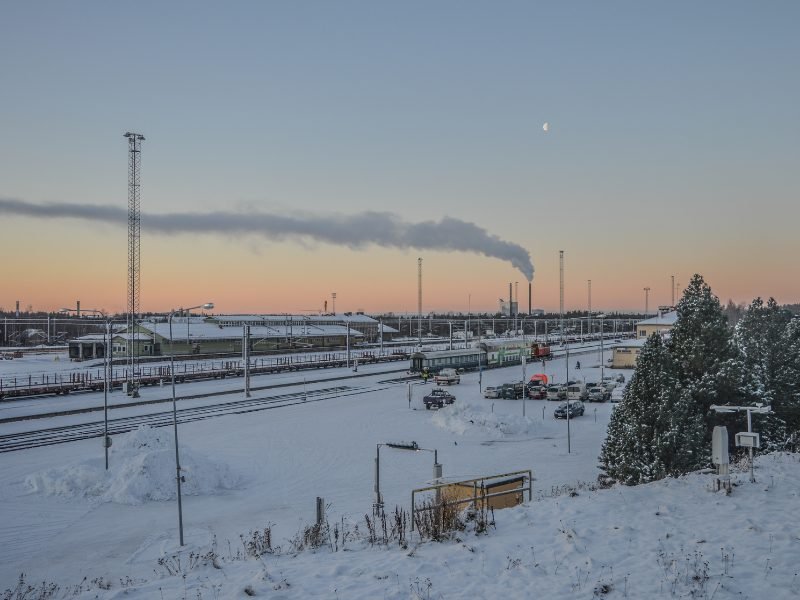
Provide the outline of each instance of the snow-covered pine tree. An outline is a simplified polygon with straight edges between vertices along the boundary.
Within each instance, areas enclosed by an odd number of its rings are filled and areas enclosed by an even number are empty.
[[[692,278],[677,306],[677,320],[670,333],[669,349],[681,368],[681,379],[688,382],[700,380],[704,375],[715,370],[721,362],[733,357],[733,351],[731,343],[731,332],[719,301],[701,275],[695,274]]]
[[[658,335],[654,334],[646,342],[639,357],[636,370],[621,402],[613,412],[608,428],[607,438],[601,450],[600,465],[608,476],[627,485],[634,485],[688,472],[706,464],[708,452],[704,448],[704,426],[702,417],[696,410],[690,394],[686,393],[680,385],[678,366]]]
[[[792,379],[788,375],[790,356],[787,329],[792,317],[790,312],[781,308],[772,297],[765,303],[757,297],[748,307],[735,329],[734,338],[742,381],[742,401],[736,403],[749,404],[759,402],[772,406],[774,413],[768,416],[759,417],[756,429],[761,434],[762,450],[770,451],[784,448],[792,426],[787,423],[787,417],[793,421],[791,393]],[[739,428],[744,428],[744,420],[740,418]]]
[[[678,318],[670,333],[668,347],[679,368],[679,377],[683,388],[688,392],[696,410],[706,418],[706,441],[710,442],[711,433],[715,424],[720,424],[708,408],[713,404],[733,403],[739,400],[742,382],[738,377],[740,371],[736,363],[736,350],[732,342],[732,334],[719,301],[701,275],[695,273],[677,306]]]
[[[761,298],[756,298],[750,305],[737,325],[734,334],[734,340],[746,368],[758,382],[762,395],[759,401],[772,405],[781,400],[786,394],[786,389],[781,389],[787,382],[783,375],[788,357],[784,338],[787,326],[792,318],[791,312],[779,307],[774,299],[770,298],[765,305]]]
[[[795,451],[800,450],[800,318],[793,318],[786,326],[782,335],[781,344],[783,350],[784,358],[776,374],[776,388],[783,395],[772,407],[777,411],[780,406],[778,414],[786,424],[786,437],[782,448]]]

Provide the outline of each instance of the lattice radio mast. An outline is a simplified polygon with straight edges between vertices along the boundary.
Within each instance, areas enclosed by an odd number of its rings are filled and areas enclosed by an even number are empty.
[[[420,347],[422,344],[422,258],[418,258],[418,315],[419,341]]]
[[[129,152],[128,169],[128,257],[127,330],[130,336],[127,344],[128,364],[129,368],[128,377],[128,394],[134,397],[138,397],[138,381],[136,375],[138,348],[136,330],[137,317],[140,312],[140,237],[141,227],[140,202],[141,142],[145,139],[142,134],[128,132],[123,135],[128,139]]]

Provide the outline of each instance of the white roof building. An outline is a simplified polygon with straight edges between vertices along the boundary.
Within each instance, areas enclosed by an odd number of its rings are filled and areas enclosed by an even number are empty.
[[[659,315],[655,317],[640,321],[636,325],[636,338],[646,338],[654,333],[658,333],[663,336],[669,335],[671,330],[677,321],[678,316],[676,311],[671,311]]]

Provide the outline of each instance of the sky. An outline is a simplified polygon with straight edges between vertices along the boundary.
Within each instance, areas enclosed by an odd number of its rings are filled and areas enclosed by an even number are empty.
[[[647,286],[650,308],[671,302],[671,276],[681,289],[695,272],[703,275],[723,302],[773,296],[781,302],[800,301],[797,272],[800,175],[797,168],[800,133],[800,6],[795,2],[414,2],[142,2],[6,3],[0,19],[0,282],[0,307],[55,311],[80,299],[82,306],[124,312],[127,296],[127,130],[142,133],[141,207],[141,309],[154,312],[213,301],[219,313],[320,311],[336,292],[336,311],[417,312],[417,258],[423,258],[423,311],[495,311],[510,282],[519,282],[519,304],[527,309],[528,259],[534,268],[533,305],[554,311],[559,307],[559,249],[564,251],[564,308],[586,309],[590,279],[593,310],[644,309]]]

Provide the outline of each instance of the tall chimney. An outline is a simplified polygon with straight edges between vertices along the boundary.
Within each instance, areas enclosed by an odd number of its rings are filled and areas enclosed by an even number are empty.
[[[509,316],[513,316],[513,284],[511,281],[509,284]]]
[[[20,317],[19,304],[19,300],[17,300],[16,303],[16,318],[18,318]]]
[[[531,316],[532,314],[532,282],[529,282],[528,297],[528,315]]]
[[[81,315],[80,310],[80,300],[77,300],[76,303],[76,313],[78,318],[80,318]]]
[[[671,306],[674,307],[675,305],[675,278],[673,274],[671,277]]]

